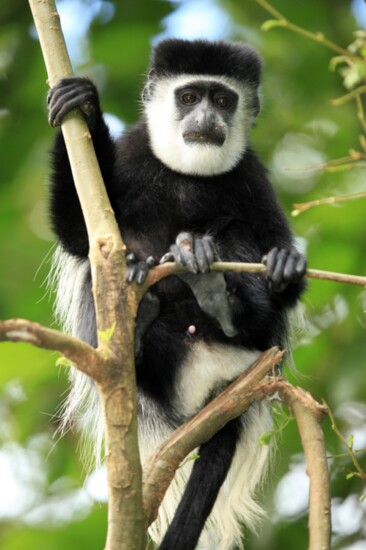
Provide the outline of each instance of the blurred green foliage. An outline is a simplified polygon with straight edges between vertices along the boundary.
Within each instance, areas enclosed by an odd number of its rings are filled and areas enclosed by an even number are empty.
[[[52,324],[52,299],[45,286],[53,240],[47,221],[47,199],[48,153],[53,136],[46,117],[46,74],[38,42],[34,38],[29,5],[19,0],[0,4],[0,318],[25,317],[48,325]],[[293,204],[337,194],[366,190],[365,176],[361,169],[333,174],[312,172],[288,172],[280,159],[300,160],[301,167],[313,165],[317,154],[324,161],[346,156],[350,148],[359,149],[358,137],[361,132],[354,102],[335,108],[329,102],[345,93],[339,73],[329,70],[330,60],[335,54],[322,46],[284,29],[261,32],[261,24],[271,17],[253,0],[242,2],[223,0],[221,5],[233,21],[227,37],[251,42],[259,48],[265,60],[262,95],[262,113],[253,134],[254,145],[273,174],[273,180],[281,201],[290,216]],[[82,487],[83,468],[79,458],[78,437],[72,433],[52,443],[51,438],[57,427],[57,410],[67,388],[66,373],[55,365],[58,355],[22,344],[1,344],[0,349],[0,444],[9,457],[14,450],[24,449],[30,458],[40,437],[46,437],[42,480],[20,514],[4,513],[4,486],[0,501],[0,547],[5,550],[101,549],[104,543],[106,514],[105,504],[86,506],[83,518],[75,504],[74,521],[37,521],[31,513],[42,505],[51,507],[52,499],[62,501],[68,491]],[[289,371],[290,379],[310,391],[319,400],[324,398],[336,413],[349,403],[356,403],[358,410],[366,401],[365,293],[359,288],[322,281],[313,281],[304,300],[307,324],[293,353],[297,371]],[[139,93],[148,62],[152,39],[164,29],[163,18],[174,9],[190,2],[173,3],[157,0],[126,1],[122,2],[104,2],[87,33],[88,41],[83,56],[74,55],[78,73],[91,75],[101,91],[103,109],[128,123],[135,121],[139,112]],[[359,274],[366,274],[365,198],[334,207],[322,206],[305,212],[292,221],[295,232],[305,241],[310,267]],[[270,483],[267,506],[277,521],[265,523],[260,538],[250,536],[246,548],[254,550],[307,549],[306,511],[282,522],[271,500],[272,493],[301,450],[295,423],[291,421],[282,435],[278,463]],[[275,5],[289,20],[311,31],[321,31],[334,42],[344,47],[351,43],[356,25],[350,1],[276,0]],[[344,502],[364,491],[364,484],[357,478],[345,479],[352,467],[349,458],[332,459],[333,496]],[[349,544],[365,540],[365,506],[361,523],[348,533],[338,530],[334,537],[334,548],[352,548]],[[339,426],[349,433],[355,432],[355,449],[359,442],[366,448],[365,416],[362,429],[340,413]],[[325,426],[329,455],[344,452],[326,420]],[[82,0],[74,4],[88,12],[96,2]],[[365,467],[365,452],[358,458]],[[3,470],[0,451],[0,478]],[[213,2],[206,1],[208,11]]]

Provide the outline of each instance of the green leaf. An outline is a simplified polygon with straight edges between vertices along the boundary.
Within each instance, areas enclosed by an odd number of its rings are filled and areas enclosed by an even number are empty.
[[[188,456],[180,465],[179,468],[182,468],[187,462],[192,460],[196,460],[200,458],[199,452],[197,451],[198,452],[194,452],[189,455]]]
[[[191,453],[187,458],[187,462],[189,460],[196,460],[200,458],[200,456],[199,452],[193,452],[195,453]]]

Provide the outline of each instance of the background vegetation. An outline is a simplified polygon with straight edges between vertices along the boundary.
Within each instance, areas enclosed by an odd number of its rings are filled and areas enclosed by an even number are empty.
[[[366,191],[366,179],[362,168],[334,173],[308,169],[315,165],[347,155],[350,148],[359,149],[358,137],[361,132],[354,102],[335,108],[329,100],[345,93],[339,73],[328,69],[333,52],[283,28],[262,32],[261,24],[270,17],[254,0],[244,2],[203,0],[170,2],[157,0],[115,2],[98,0],[61,0],[58,4],[76,72],[92,76],[101,91],[103,108],[116,128],[135,121],[139,113],[139,93],[152,45],[162,36],[230,38],[248,41],[257,46],[265,59],[262,114],[253,133],[253,143],[272,173],[272,181],[289,216],[293,204],[332,195]],[[71,433],[61,439],[54,435],[57,425],[57,410],[67,388],[66,374],[55,366],[57,356],[22,344],[1,344],[0,353],[0,547],[7,550],[101,549],[105,539],[105,497],[100,473],[92,473],[84,483],[85,472],[80,455],[79,437]],[[52,323],[52,296],[47,292],[45,282],[54,241],[47,220],[47,179],[53,131],[47,126],[45,70],[27,2],[15,0],[0,5],[0,318],[25,317],[47,324]],[[300,334],[293,354],[297,372],[288,376],[311,392],[317,400],[325,399],[335,413],[338,424],[348,438],[352,433],[354,449],[366,448],[366,361],[365,322],[366,294],[360,288],[312,280],[305,301],[306,325]],[[266,506],[272,519],[265,524],[259,538],[249,537],[246,550],[307,549],[306,515],[307,479],[295,424],[291,421],[282,433],[275,470],[266,493]],[[293,219],[293,227],[307,253],[310,267],[359,274],[366,274],[365,198],[335,206],[318,206]],[[365,493],[365,481],[348,475],[354,468],[327,420],[325,424],[333,484],[334,549],[366,550],[366,503],[359,497]],[[353,39],[354,30],[366,24],[366,3],[337,0],[276,0],[275,6],[293,22],[312,31],[321,31],[330,39],[345,48]],[[364,467],[366,452],[356,454]]]

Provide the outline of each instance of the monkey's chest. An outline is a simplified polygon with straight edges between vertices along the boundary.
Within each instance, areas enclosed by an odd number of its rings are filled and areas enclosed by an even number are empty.
[[[197,227],[203,227],[224,214],[227,209],[225,188],[194,178],[185,177],[178,174],[165,174],[160,177],[156,177],[143,191],[137,187],[130,184],[123,198],[117,200],[118,210],[118,216],[122,229],[130,229],[139,234],[147,234],[155,240],[169,237],[169,243],[172,243],[172,234],[175,241],[177,231],[193,229]]]
[[[191,346],[177,374],[175,385],[175,394],[179,404],[179,412],[186,420],[195,414],[209,401],[219,393],[232,381],[249,368],[258,357],[260,352],[256,350],[249,350],[235,346],[216,343],[207,343],[203,341],[199,341]]]

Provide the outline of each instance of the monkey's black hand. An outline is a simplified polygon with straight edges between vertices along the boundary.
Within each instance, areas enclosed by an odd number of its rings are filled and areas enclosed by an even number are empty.
[[[49,114],[48,118],[49,122],[52,127],[59,126],[62,122],[65,116],[71,111],[76,108],[80,108],[86,117],[86,119],[91,130],[98,116],[101,116],[98,94],[97,90],[93,83],[87,78],[76,77],[62,78],[56,85],[52,87],[48,94],[47,98]]]
[[[157,262],[153,256],[150,256],[144,261],[137,260],[136,255],[131,252],[126,255],[127,270],[126,279],[127,283],[131,283],[135,280],[137,284],[143,284],[145,281],[149,271],[151,267],[155,266]]]
[[[306,272],[307,264],[304,256],[294,248],[290,249],[278,248],[277,247],[270,250],[270,252],[262,259],[267,268],[267,276],[269,280],[271,288],[274,292],[281,292],[285,290],[290,283],[298,283],[304,276]]]
[[[179,264],[188,268],[193,273],[205,273],[209,272],[210,266],[217,257],[217,254],[214,245],[213,240],[210,236],[196,237],[188,232],[180,232],[176,239],[176,243],[170,246],[170,251],[161,258],[160,263],[164,263],[170,261],[174,261]]]

